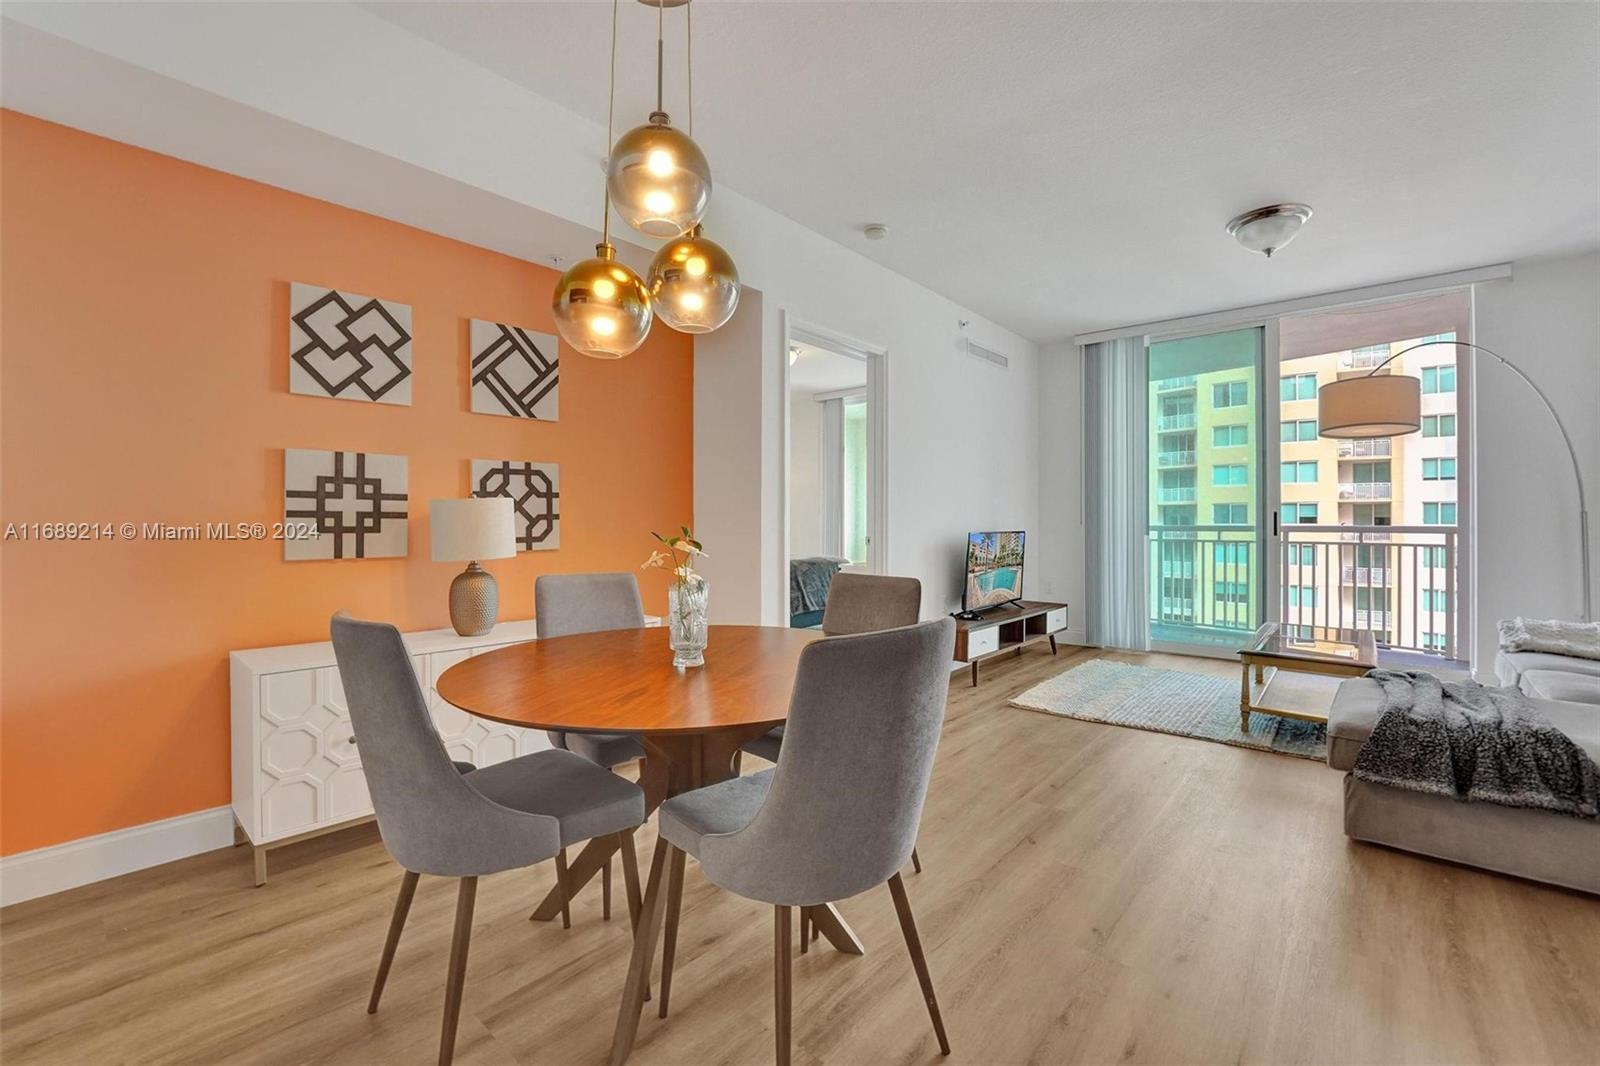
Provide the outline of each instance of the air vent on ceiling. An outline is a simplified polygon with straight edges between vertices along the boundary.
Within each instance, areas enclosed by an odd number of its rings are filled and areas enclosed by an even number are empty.
[[[1009,369],[1009,360],[1007,356],[977,344],[970,340],[966,340],[966,352],[971,356],[1001,369]]]

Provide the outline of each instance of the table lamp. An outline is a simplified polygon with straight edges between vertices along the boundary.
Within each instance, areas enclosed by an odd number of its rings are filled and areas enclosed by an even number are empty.
[[[480,566],[478,560],[513,557],[516,553],[513,501],[508,496],[432,500],[430,508],[431,553],[433,561],[468,562],[467,568],[455,577],[450,587],[449,604],[450,618],[455,631],[462,636],[476,636],[488,633],[496,622],[498,607],[498,587],[494,577]]]

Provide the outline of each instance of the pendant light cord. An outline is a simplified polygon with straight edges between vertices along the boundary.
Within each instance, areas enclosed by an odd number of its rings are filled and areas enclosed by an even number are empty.
[[[658,3],[658,67],[656,112],[664,111],[663,77],[664,63],[664,17],[665,3]]]
[[[685,7],[686,21],[686,68],[687,114],[686,132],[692,139],[694,122],[693,100],[692,59],[692,8],[693,0],[687,0]]]
[[[614,148],[613,139],[615,91],[615,75],[618,29],[618,14],[619,0],[613,0],[613,13],[610,58],[607,132],[606,139],[607,165],[609,169],[609,155]],[[609,245],[609,219],[610,207],[609,180],[604,180],[603,189],[602,243]]]

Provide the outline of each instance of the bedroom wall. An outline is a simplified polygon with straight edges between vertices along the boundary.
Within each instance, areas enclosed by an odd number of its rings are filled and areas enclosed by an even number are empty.
[[[792,558],[820,555],[822,551],[820,494],[820,406],[811,393],[792,393],[790,404],[790,455],[789,478],[790,552]]]
[[[613,363],[562,352],[560,421],[545,424],[468,412],[466,320],[478,316],[550,331],[551,269],[375,217],[5,110],[0,113],[0,304],[0,475],[3,521],[270,522],[283,518],[283,449],[291,447],[361,450],[409,456],[409,557],[286,563],[281,542],[5,541],[0,552],[0,845],[6,855],[229,802],[228,650],[327,639],[327,618],[340,608],[411,630],[447,626],[447,587],[461,565],[430,562],[426,501],[466,495],[471,458],[523,458],[561,463],[562,547],[486,563],[501,583],[501,618],[531,617],[533,577],[544,572],[635,569],[651,548],[647,533],[693,521],[691,340],[659,326],[636,355]],[[288,394],[288,284],[301,279],[408,302],[414,311],[414,403],[406,408]],[[647,609],[664,608],[664,578],[643,580]]]

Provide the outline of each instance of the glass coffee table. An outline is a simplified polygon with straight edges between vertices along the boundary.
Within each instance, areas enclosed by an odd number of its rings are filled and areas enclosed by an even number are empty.
[[[1242,731],[1248,732],[1251,712],[1317,722],[1327,722],[1327,707],[1306,706],[1319,701],[1308,698],[1308,692],[1282,692],[1293,687],[1291,675],[1306,674],[1339,677],[1360,677],[1376,666],[1375,643],[1372,633],[1365,631],[1285,624],[1270,622],[1260,626],[1239,653],[1242,666],[1240,709]]]

